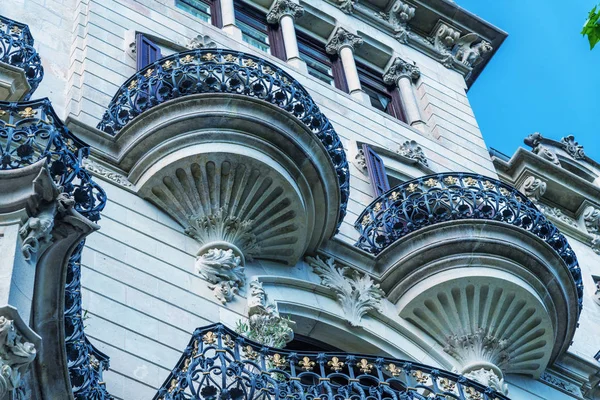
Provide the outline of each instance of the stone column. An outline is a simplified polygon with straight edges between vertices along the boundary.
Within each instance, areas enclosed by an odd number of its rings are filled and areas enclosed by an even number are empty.
[[[357,98],[370,105],[369,97],[362,90],[354,58],[354,49],[364,43],[363,39],[357,35],[351,33],[342,27],[338,27],[330,39],[326,46],[326,52],[330,54],[338,54],[342,63],[349,92],[352,96]]]
[[[222,22],[222,30],[224,31],[238,40],[242,40],[242,34],[240,29],[236,26],[235,21],[235,17],[234,4],[233,0],[221,0],[220,2]]]
[[[384,82],[389,85],[395,85],[398,89],[402,101],[402,105],[406,115],[407,123],[425,133],[426,123],[422,119],[419,105],[415,96],[413,83],[420,78],[420,71],[418,67],[403,60],[397,57],[384,73],[383,78]]]
[[[305,69],[305,63],[301,60],[298,48],[297,40],[294,22],[295,18],[299,18],[304,13],[304,8],[290,0],[276,0],[271,9],[267,15],[267,21],[271,24],[279,24],[281,29],[286,52],[287,62],[294,67]]]

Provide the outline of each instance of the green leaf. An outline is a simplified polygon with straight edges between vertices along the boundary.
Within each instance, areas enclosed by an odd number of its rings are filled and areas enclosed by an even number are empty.
[[[591,51],[600,41],[600,12],[597,12],[598,6],[595,6],[590,12],[581,32],[583,36],[587,35]]]

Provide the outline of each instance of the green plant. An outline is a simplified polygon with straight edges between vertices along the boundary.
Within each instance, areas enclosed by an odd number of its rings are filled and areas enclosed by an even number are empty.
[[[597,43],[600,42],[600,11],[598,11],[598,6],[595,6],[589,13],[588,18],[583,27],[581,34],[588,37],[589,42],[590,46],[590,50],[594,48]]]

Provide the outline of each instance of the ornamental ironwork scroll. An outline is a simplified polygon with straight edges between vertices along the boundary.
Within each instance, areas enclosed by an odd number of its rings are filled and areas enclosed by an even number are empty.
[[[472,219],[494,220],[516,226],[537,236],[551,246],[567,266],[574,280],[579,300],[579,313],[582,307],[583,291],[582,275],[576,255],[562,233],[538,209],[532,201],[513,187],[491,178],[471,173],[443,173],[418,178],[399,185],[380,196],[363,211],[354,225],[360,236],[355,246],[373,254],[378,254],[403,237],[422,228],[451,220]]]
[[[122,85],[111,101],[101,121],[97,127],[108,134],[115,135],[132,120],[145,111],[169,100],[190,95],[204,93],[225,93],[248,96],[268,102],[280,108],[299,120],[318,137],[325,148],[336,170],[340,189],[341,199],[338,227],[345,215],[349,192],[349,171],[346,156],[340,139],[328,119],[320,110],[309,94],[292,76],[273,64],[258,57],[244,53],[220,49],[204,49],[177,53],[161,59],[137,72]]]
[[[488,387],[459,375],[417,363],[389,358],[343,353],[323,353],[290,351],[266,347],[249,340],[220,324],[216,324],[197,329],[177,365],[155,396],[153,400],[192,400],[219,399],[242,400],[272,400],[290,398],[301,400],[335,400],[339,399],[376,400],[388,399],[393,400],[438,398],[464,400],[509,400],[506,396]]]
[[[0,62],[8,64],[20,68],[24,71],[25,77],[31,89],[26,95],[24,100],[29,100],[31,96],[40,83],[43,77],[43,69],[40,57],[34,47],[34,40],[27,25],[9,19],[0,15]]]

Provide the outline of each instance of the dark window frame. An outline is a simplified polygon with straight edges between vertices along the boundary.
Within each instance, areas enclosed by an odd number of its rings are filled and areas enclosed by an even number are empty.
[[[209,7],[210,11],[210,24],[218,28],[223,28],[222,20],[221,5],[220,0],[195,0],[205,4]],[[192,2],[193,0],[175,0],[175,6],[177,7],[178,2],[182,3],[191,8],[197,8]],[[197,10],[201,13],[205,13],[201,10]]]
[[[330,55],[325,52],[325,44],[319,41],[307,34],[297,29],[296,31],[299,53],[304,54],[330,67],[332,71],[332,75],[334,86],[338,89],[348,93],[348,88],[346,79],[341,60],[338,55]]]
[[[406,123],[407,121],[402,102],[398,89],[394,86],[388,86],[383,81],[382,74],[371,67],[357,61],[356,65],[360,83],[362,88],[371,91],[390,99],[384,112],[397,119]]]
[[[270,54],[284,61],[287,61],[282,31],[279,24],[268,24],[265,13],[247,4],[240,1],[234,1],[234,10],[236,22],[239,21],[267,35],[269,41],[268,45]]]

